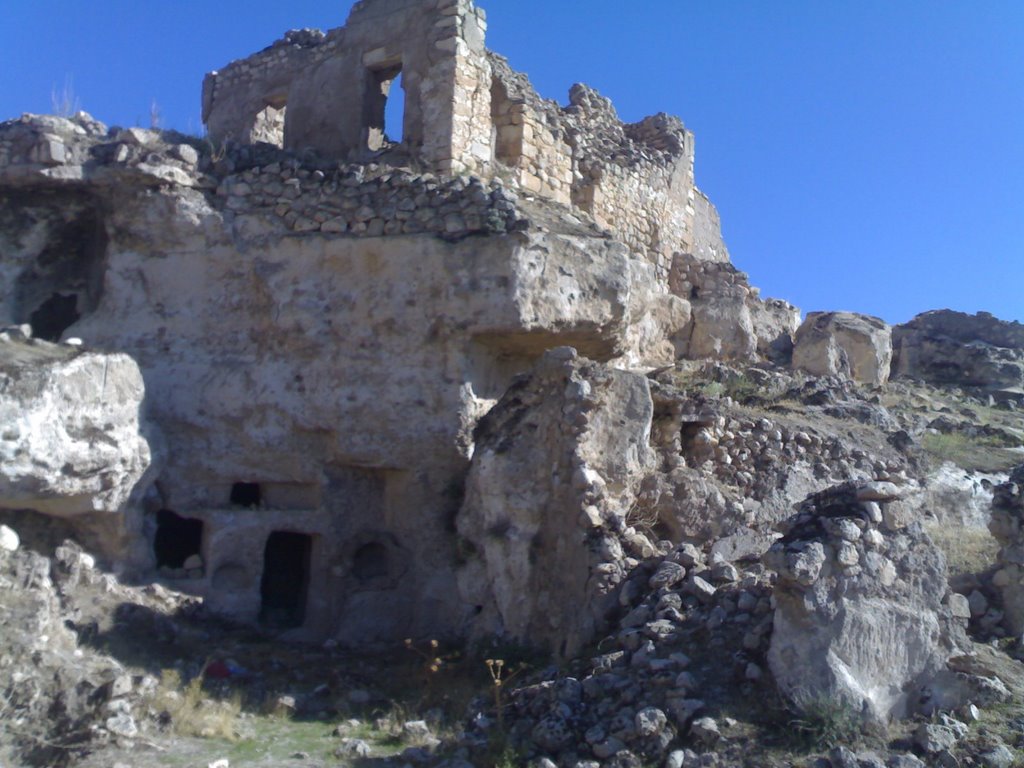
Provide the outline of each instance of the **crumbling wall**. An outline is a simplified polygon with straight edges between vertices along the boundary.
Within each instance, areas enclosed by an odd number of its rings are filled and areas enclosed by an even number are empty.
[[[660,279],[666,277],[673,252],[694,250],[696,188],[693,175],[694,139],[678,119],[660,113],[630,126],[621,122],[610,101],[589,87],[577,84],[571,89],[567,107],[540,98],[525,76],[512,70],[505,59],[492,53],[490,58],[494,79],[492,102],[496,140],[496,161],[514,172],[514,179],[524,190],[582,209],[637,253],[648,254],[657,266]]]
[[[401,143],[429,168],[442,173],[472,173],[487,167],[492,155],[491,141],[490,68],[484,51],[485,15],[468,0],[364,0],[353,7],[345,27],[325,33],[311,30],[293,31],[264,51],[209,74],[204,84],[203,118],[214,140],[249,143],[257,139],[267,120],[264,109],[285,110],[282,145],[297,150],[311,148],[327,156],[359,159],[389,147],[384,120],[386,100],[399,97],[391,88],[401,74],[405,102]]]
[[[701,258],[728,259],[724,249],[707,244],[720,239],[713,207],[694,190],[693,137],[678,119],[660,113],[629,126],[620,121],[610,101],[586,86],[574,85],[565,108],[539,97],[525,76],[513,71],[502,57],[484,51],[485,16],[467,0],[445,0],[440,5],[422,0],[365,0],[354,7],[346,25],[325,34],[305,29],[291,32],[268,49],[207,76],[204,86],[204,118],[214,139],[251,143],[263,139],[296,150],[311,148],[328,157],[361,160],[397,149],[385,134],[384,108],[400,73],[406,96],[401,146],[405,159],[439,173],[474,173],[482,178],[507,177],[523,192],[584,211],[634,251],[652,259],[659,279],[667,275],[674,252],[695,253],[697,209],[701,209]]]

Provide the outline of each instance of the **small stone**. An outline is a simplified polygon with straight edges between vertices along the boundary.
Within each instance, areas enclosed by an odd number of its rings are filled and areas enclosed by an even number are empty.
[[[716,564],[711,570],[711,576],[713,581],[717,583],[734,583],[739,581],[740,576],[737,568],[729,562]]]
[[[366,742],[360,739],[346,738],[341,741],[340,745],[334,752],[335,757],[362,758],[368,758],[371,754],[371,748]]]
[[[856,754],[846,747],[842,746],[838,746],[830,751],[828,757],[831,768],[859,768],[859,762]]]
[[[914,733],[914,743],[927,753],[934,755],[954,747],[958,738],[951,728],[942,725],[922,723]]]
[[[115,699],[123,697],[131,693],[133,688],[133,681],[131,675],[119,675],[111,682],[108,694],[108,699]]]
[[[124,711],[104,721],[106,730],[116,736],[124,738],[132,738],[138,735],[138,728],[133,718]]]
[[[701,602],[706,603],[710,602],[713,598],[717,590],[714,586],[699,576],[692,575],[690,579],[686,582],[684,589],[685,592],[698,598]]]
[[[858,550],[853,544],[847,541],[842,541],[838,549],[836,557],[839,563],[845,566],[852,566],[859,564],[860,556]]]
[[[185,144],[178,144],[172,150],[172,154],[178,159],[190,165],[196,165],[199,159],[199,155],[196,149],[189,145]]]
[[[699,549],[693,545],[688,543],[683,543],[678,546],[672,556],[673,561],[687,568],[693,567],[699,564],[703,561],[703,556]]]
[[[1005,745],[1001,744],[983,753],[979,757],[981,765],[987,768],[1008,768],[1016,764],[1017,758],[1015,752]]]
[[[876,481],[866,483],[857,489],[856,494],[857,500],[862,502],[866,501],[885,502],[896,500],[901,498],[902,494],[897,486],[893,483]]]
[[[718,742],[721,738],[721,733],[717,723],[712,717],[704,717],[694,720],[691,725],[690,732],[691,736],[699,742],[708,746],[712,746]]]
[[[961,594],[957,593],[951,593],[948,598],[947,603],[953,616],[960,619],[969,620],[971,617],[971,610],[968,598]]]
[[[888,768],[926,768],[925,763],[915,756],[911,754],[903,754],[891,757],[888,762]]]
[[[669,561],[666,561],[661,564],[653,575],[649,579],[648,584],[652,589],[665,588],[669,588],[681,581],[686,577],[686,572],[685,568],[677,563]]]
[[[230,761],[226,758],[222,758],[209,763],[208,764],[207,768],[230,768]]]
[[[14,552],[18,550],[20,546],[20,538],[14,530],[5,525],[0,525],[0,550]]]
[[[635,717],[635,725],[637,733],[642,737],[650,737],[659,735],[664,730],[667,723],[667,717],[663,711],[654,707],[648,707],[637,713]]]
[[[420,720],[415,721],[410,721],[403,724],[403,735],[408,738],[424,738],[430,736],[430,729],[426,721]]]
[[[204,565],[202,557],[197,554],[193,554],[185,560],[182,567],[186,570],[202,569]]]

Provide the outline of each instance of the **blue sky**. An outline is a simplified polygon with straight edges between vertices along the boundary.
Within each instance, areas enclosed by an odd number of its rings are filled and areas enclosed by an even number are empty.
[[[697,136],[697,183],[718,206],[733,260],[765,294],[790,300],[805,311],[846,308],[901,322],[926,309],[946,307],[1024,321],[1024,3],[1017,0],[761,0],[654,0],[626,5],[619,0],[479,0],[489,17],[488,45],[529,75],[542,95],[564,102],[571,83],[583,81],[612,98],[624,120],[662,111],[679,114]],[[0,32],[0,119],[51,110],[51,94],[69,81],[82,107],[108,124],[148,124],[154,100],[166,126],[200,133],[199,96],[203,73],[270,44],[288,28],[341,26],[351,2],[236,0],[107,0],[100,6],[80,0],[6,0]]]

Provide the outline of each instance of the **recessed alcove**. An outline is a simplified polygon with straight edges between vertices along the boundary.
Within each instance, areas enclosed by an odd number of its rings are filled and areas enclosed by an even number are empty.
[[[157,526],[153,543],[153,549],[157,566],[175,569],[182,568],[187,560],[192,556],[201,554],[204,528],[204,523],[200,520],[182,517],[170,509],[161,509],[156,516]]]
[[[234,506],[238,506],[248,508],[260,508],[262,501],[262,489],[260,483],[244,482],[237,482],[232,485],[229,499],[229,503]]]
[[[275,629],[287,629],[300,627],[305,623],[313,544],[313,537],[307,534],[288,531],[274,531],[269,535],[264,549],[263,568],[260,590],[261,603],[259,621],[265,626]]]

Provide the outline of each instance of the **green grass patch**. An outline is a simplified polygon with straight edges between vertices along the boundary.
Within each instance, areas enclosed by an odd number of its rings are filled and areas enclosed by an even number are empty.
[[[996,437],[984,436],[973,437],[960,432],[928,433],[922,439],[921,444],[927,454],[937,461],[948,461],[969,470],[988,472],[996,472],[1005,471],[1024,461],[1024,455],[1019,451],[1011,450],[1006,441]]]

